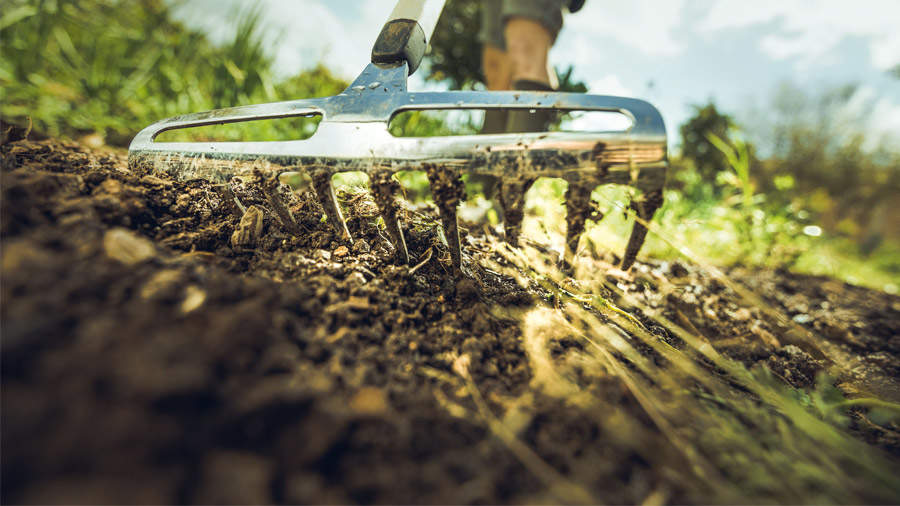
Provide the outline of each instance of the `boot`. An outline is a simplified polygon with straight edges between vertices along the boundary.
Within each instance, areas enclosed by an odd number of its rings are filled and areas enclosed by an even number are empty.
[[[495,109],[490,109],[485,111],[485,115],[483,125],[479,133],[484,134],[490,134],[505,133],[508,120],[508,111]]]

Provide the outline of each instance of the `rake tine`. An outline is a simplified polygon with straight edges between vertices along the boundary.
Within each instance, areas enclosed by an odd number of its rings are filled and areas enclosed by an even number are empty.
[[[500,182],[500,201],[504,216],[504,226],[506,241],[515,246],[519,246],[519,236],[524,215],[525,194],[535,181],[534,179],[515,179],[517,180],[503,181]]]
[[[498,177],[492,177],[492,180],[486,185],[485,196],[492,204],[492,206],[497,214],[498,223],[506,223],[505,212],[501,199],[501,183],[502,179]]]
[[[570,179],[565,195],[566,215],[567,226],[564,262],[566,268],[571,269],[574,263],[575,256],[580,238],[585,229],[586,221],[591,212],[591,201],[592,185],[582,183],[576,180]]]
[[[434,200],[438,208],[451,257],[454,273],[458,275],[461,274],[461,249],[457,219],[457,206],[463,197],[465,190],[463,182],[455,172],[442,169],[435,165],[430,164],[425,167],[431,187]]]
[[[639,251],[643,244],[647,233],[647,229],[642,223],[635,221],[620,268],[624,271],[629,269],[633,264]],[[641,198],[636,199],[632,201],[630,206],[636,213],[639,217],[646,221],[650,221],[658,208],[661,206],[663,201],[662,190],[656,190],[646,194]]]
[[[319,201],[325,211],[328,220],[332,225],[337,234],[343,239],[352,244],[353,240],[347,227],[341,212],[340,207],[335,194],[332,181],[332,174],[325,170],[315,170],[310,172],[311,180]]]
[[[380,212],[384,220],[388,234],[393,244],[397,258],[404,264],[409,264],[409,254],[399,219],[400,207],[396,199],[396,195],[400,190],[400,186],[389,171],[380,171],[373,174],[371,178],[371,187]]]

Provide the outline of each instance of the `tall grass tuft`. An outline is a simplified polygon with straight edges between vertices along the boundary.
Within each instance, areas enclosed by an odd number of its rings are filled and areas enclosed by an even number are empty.
[[[221,46],[212,45],[204,34],[187,28],[172,19],[170,3],[160,0],[15,0],[6,4],[0,17],[0,34],[3,56],[0,60],[0,116],[6,121],[24,124],[32,120],[35,131],[52,136],[78,137],[98,133],[109,145],[126,146],[137,131],[149,124],[168,117],[222,107],[339,93],[347,84],[320,67],[298,73],[298,77],[276,82],[273,77],[273,62],[264,42],[260,10],[252,7],[236,14],[236,30],[232,39]],[[223,129],[181,131],[179,139],[287,139],[307,137],[314,131],[316,120],[304,119],[237,124]]]
[[[841,416],[852,402],[829,394],[830,382],[824,381],[811,393],[798,392],[762,368],[751,370],[719,353],[706,339],[666,319],[660,312],[641,303],[602,276],[571,280],[555,267],[555,262],[533,248],[517,249],[496,241],[492,248],[509,263],[490,263],[490,267],[543,287],[559,301],[554,308],[538,308],[522,317],[523,346],[533,366],[533,385],[545,395],[579,399],[587,417],[606,412],[618,412],[616,424],[606,420],[603,426],[609,440],[632,446],[637,453],[655,452],[654,465],[664,468],[672,487],[681,487],[688,500],[710,503],[834,503],[895,502],[900,496],[900,484],[889,458],[844,431]],[[601,394],[610,381],[619,381],[637,402],[642,413],[628,412],[611,403]],[[646,320],[667,330],[677,341],[665,339],[613,304],[612,300],[622,300],[639,309]],[[575,338],[585,344],[581,349],[569,347],[565,355],[549,356],[550,342]],[[871,398],[864,403],[888,407],[897,417],[898,405]],[[584,272],[603,272],[603,264],[582,265]],[[839,373],[841,357],[833,357],[835,365],[831,373]]]

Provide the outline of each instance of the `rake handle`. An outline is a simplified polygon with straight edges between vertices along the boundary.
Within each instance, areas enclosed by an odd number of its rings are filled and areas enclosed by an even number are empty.
[[[399,0],[379,35],[373,47],[371,61],[377,64],[395,64],[407,61],[410,75],[417,69],[423,57],[433,30],[444,4],[444,0]]]

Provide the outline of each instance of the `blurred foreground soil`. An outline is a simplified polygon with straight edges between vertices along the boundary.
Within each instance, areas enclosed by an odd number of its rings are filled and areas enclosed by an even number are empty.
[[[51,140],[5,143],[2,153],[2,490],[2,503],[485,503],[558,502],[553,490],[530,472],[504,442],[492,433],[453,364],[468,356],[471,377],[493,413],[546,463],[606,503],[639,503],[650,497],[670,502],[703,502],[703,484],[674,479],[678,464],[662,438],[627,444],[583,409],[531,388],[532,366],[522,344],[520,320],[510,316],[550,304],[545,295],[479,265],[493,254],[477,226],[463,240],[470,277],[457,283],[450,277],[449,259],[428,209],[405,217],[407,242],[413,258],[429,261],[416,270],[393,264],[390,245],[379,228],[375,206],[365,193],[342,196],[354,245],[342,244],[322,218],[322,210],[312,196],[245,180],[220,189],[201,181],[182,182],[129,172],[124,155]],[[826,279],[781,272],[735,269],[728,274],[855,364],[854,375],[838,385],[849,396],[866,389],[896,403],[900,361],[900,298]],[[630,277],[611,281],[710,341],[719,351],[752,367],[765,366],[795,388],[811,388],[824,365],[813,351],[787,338],[783,323],[774,322],[696,266],[675,262],[638,263]],[[627,388],[616,378],[585,377],[591,389],[609,405],[653,427]],[[852,419],[851,432],[900,459],[899,434],[859,417]],[[554,357],[581,343],[555,342]],[[274,211],[280,198],[290,215]]]

